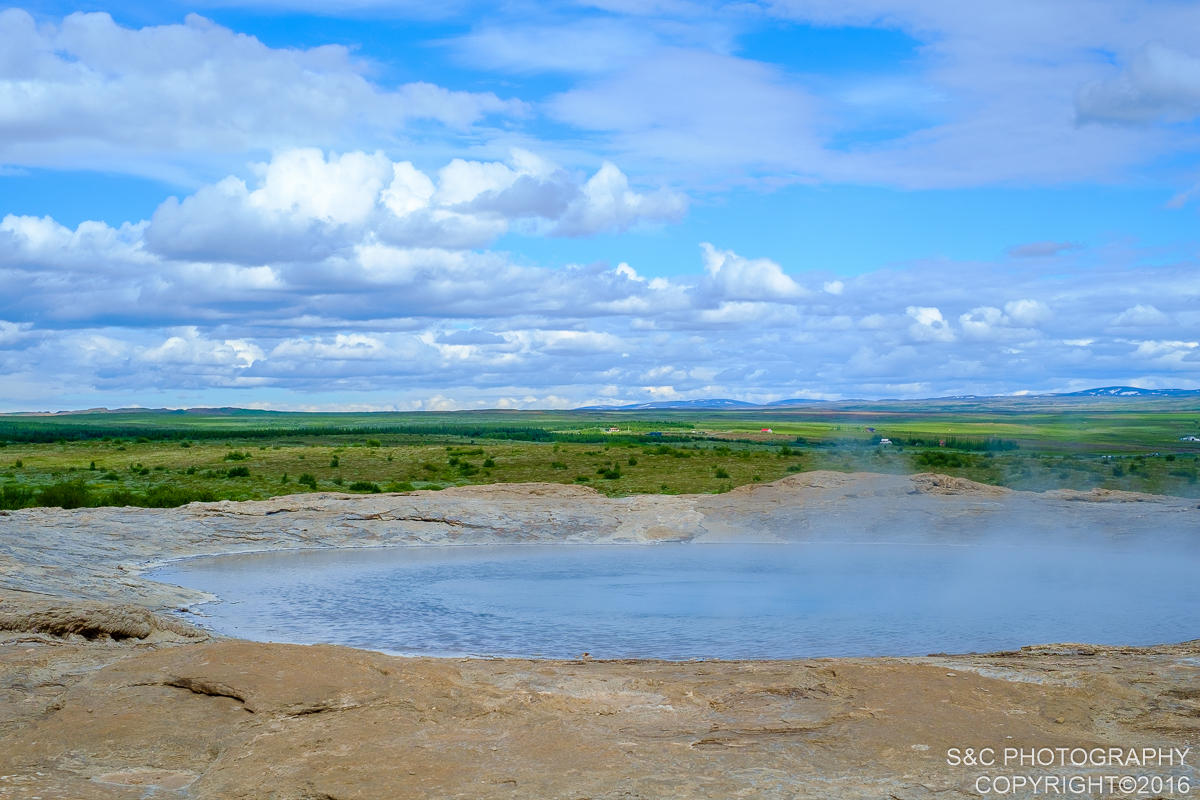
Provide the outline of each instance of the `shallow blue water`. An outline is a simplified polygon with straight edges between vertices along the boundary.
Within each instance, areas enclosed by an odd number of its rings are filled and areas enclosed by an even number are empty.
[[[158,580],[213,592],[225,602],[203,606],[204,622],[219,632],[255,640],[300,643],[330,642],[363,648],[410,654],[572,657],[741,658],[777,658],[860,655],[917,655],[1015,648],[1026,644],[1070,641],[1103,644],[1150,644],[1200,638],[1198,554],[1107,546],[1099,550],[938,545],[842,544],[670,544],[650,546],[527,546],[443,547],[302,551],[195,559],[153,573]]]

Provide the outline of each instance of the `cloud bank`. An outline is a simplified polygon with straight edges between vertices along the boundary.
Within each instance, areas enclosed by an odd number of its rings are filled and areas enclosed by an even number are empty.
[[[156,397],[163,406],[223,401],[242,405],[387,407],[569,405],[589,402],[715,396],[768,400],[789,396],[901,396],[1061,389],[1111,382],[1200,387],[1200,358],[1194,338],[1200,282],[1194,264],[1143,266],[1137,253],[1037,244],[1025,257],[990,263],[919,262],[851,277],[791,270],[766,256],[740,254],[714,243],[698,243],[695,274],[649,280],[629,263],[537,267],[485,248],[508,229],[546,236],[575,236],[671,221],[684,211],[684,199],[666,190],[640,191],[611,163],[589,175],[573,174],[530,152],[515,150],[506,163],[454,159],[432,174],[377,153],[297,149],[257,166],[255,182],[230,177],[163,203],[150,220],[116,227],[89,221],[72,230],[48,218],[9,216],[0,221],[0,366],[7,377],[3,403],[14,409],[79,397],[73,405],[113,405]],[[1045,260],[1052,258],[1054,279],[1045,278]]]

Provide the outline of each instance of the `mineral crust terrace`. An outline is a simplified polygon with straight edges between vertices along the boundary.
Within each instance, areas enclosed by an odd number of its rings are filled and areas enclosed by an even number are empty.
[[[304,494],[258,502],[194,504],[179,509],[38,509],[0,513],[0,798],[571,798],[876,798],[1037,797],[1060,785],[1059,796],[1182,796],[1180,780],[1195,788],[1200,740],[1200,641],[1141,648],[1038,644],[1005,654],[762,662],[556,661],[402,658],[338,647],[267,644],[215,637],[165,612],[214,599],[141,577],[144,570],[176,558],[290,548],[418,546],[521,543],[790,542],[947,542],[1005,534],[1011,542],[1085,544],[1109,537],[1145,544],[1200,545],[1200,507],[1184,499],[1106,491],[1021,493],[933,474],[906,476],[812,472],[719,495],[607,498],[587,488],[547,484],[475,486],[432,492],[363,496]],[[1039,752],[1191,751],[1170,764],[985,764],[965,752]],[[1144,782],[1149,795],[1121,789],[1124,777]],[[1067,787],[1104,785],[1117,790],[1070,794]],[[1145,575],[1112,589],[1134,595]]]

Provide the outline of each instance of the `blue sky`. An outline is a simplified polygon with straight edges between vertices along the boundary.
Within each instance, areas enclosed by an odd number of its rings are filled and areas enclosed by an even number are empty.
[[[1192,3],[1053,0],[967,5],[939,0],[503,3],[226,1],[197,3],[32,3],[0,11],[0,409],[224,405],[304,409],[542,407],[674,398],[895,397],[1059,391],[1113,383],[1200,388],[1200,284],[1196,277],[1200,88],[1199,7]]]

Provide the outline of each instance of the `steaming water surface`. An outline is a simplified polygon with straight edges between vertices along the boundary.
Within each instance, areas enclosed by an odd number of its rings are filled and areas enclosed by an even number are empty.
[[[842,544],[673,544],[649,546],[566,546],[556,545],[314,550],[195,559],[155,572],[154,579],[212,592],[225,602],[203,606],[207,624],[218,632],[255,640],[300,643],[328,642],[405,654],[575,657],[738,658],[897,655],[998,650],[1036,643],[1154,644],[1200,638],[1198,555],[1176,549],[1154,551],[1113,545],[1087,549],[938,545]]]

